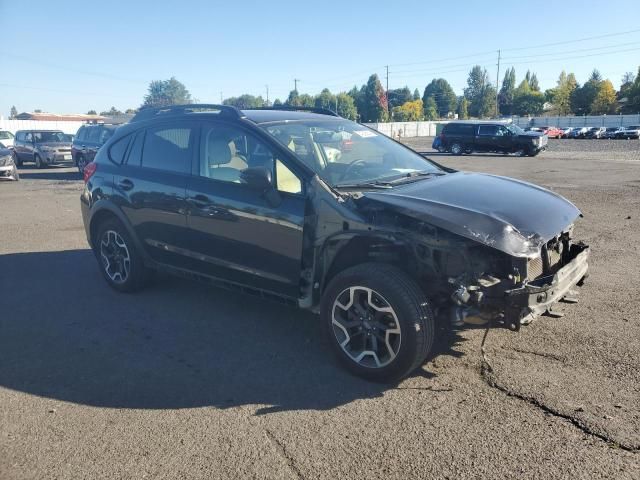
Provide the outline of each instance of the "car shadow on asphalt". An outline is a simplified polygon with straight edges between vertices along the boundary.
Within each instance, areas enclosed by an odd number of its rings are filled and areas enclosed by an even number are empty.
[[[205,407],[225,408],[252,405],[256,414],[295,410],[326,410],[361,399],[379,397],[396,386],[371,383],[349,375],[334,361],[317,317],[307,312],[183,279],[163,277],[155,280],[149,288],[136,294],[120,294],[110,289],[100,276],[95,259],[90,250],[63,251],[0,255],[0,289],[4,294],[0,319],[0,386],[47,398],[106,408],[163,409]],[[432,356],[462,355],[456,348],[463,339],[451,331],[437,336]],[[425,366],[413,375],[432,379],[435,375]]]
[[[81,181],[82,178],[78,171],[70,171],[61,169],[57,172],[56,169],[39,170],[34,168],[32,169],[24,169],[24,166],[19,168],[19,174],[21,179],[38,180],[70,181]]]

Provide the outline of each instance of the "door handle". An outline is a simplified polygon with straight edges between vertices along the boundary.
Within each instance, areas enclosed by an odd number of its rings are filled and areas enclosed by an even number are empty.
[[[197,208],[200,209],[206,209],[210,208],[213,204],[209,198],[207,196],[203,195],[196,195],[193,197],[189,197],[188,201]]]
[[[127,191],[133,189],[134,185],[132,181],[128,179],[122,179],[117,184],[119,188],[125,191]]]

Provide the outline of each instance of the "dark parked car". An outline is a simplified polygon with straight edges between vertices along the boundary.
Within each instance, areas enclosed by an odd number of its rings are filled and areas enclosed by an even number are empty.
[[[621,138],[624,131],[624,127],[608,127],[604,133],[601,138],[610,139],[616,139]]]
[[[424,361],[432,346],[436,316],[457,325],[495,320],[514,330],[551,309],[552,305],[566,296],[587,275],[589,247],[572,239],[572,225],[581,215],[579,209],[558,194],[524,182],[499,176],[457,171],[440,166],[378,132],[329,113],[270,109],[238,110],[231,106],[190,105],[144,110],[115,132],[85,169],[81,208],[87,237],[106,282],[117,291],[131,292],[144,286],[151,269],[160,269],[318,312],[331,347],[348,370],[370,379],[384,381],[401,379]],[[312,134],[318,131],[349,132],[352,146],[330,162],[321,137]]]
[[[543,133],[532,131],[525,131],[516,125],[492,122],[464,121],[456,121],[445,125],[440,135],[442,146],[448,151],[455,155],[459,155],[463,153],[484,152],[517,153],[521,155],[535,156],[547,147],[548,139]]]
[[[594,139],[598,139],[603,138],[604,133],[606,132],[606,128],[604,127],[592,127],[590,128],[589,128],[585,135],[585,138]]]
[[[567,137],[575,139],[580,139],[585,138],[586,134],[589,130],[588,127],[574,127]]]
[[[44,168],[45,166],[72,162],[71,147],[70,142],[66,141],[63,132],[58,130],[18,130],[16,134],[14,142],[13,154],[15,163],[20,166],[25,162],[34,162],[37,168]]]
[[[80,127],[73,140],[72,147],[72,153],[73,159],[80,173],[82,174],[86,165],[92,161],[100,147],[112,136],[118,125],[106,124],[88,124]]]
[[[0,180],[19,180],[19,174],[13,158],[12,151],[6,146],[0,142]]]

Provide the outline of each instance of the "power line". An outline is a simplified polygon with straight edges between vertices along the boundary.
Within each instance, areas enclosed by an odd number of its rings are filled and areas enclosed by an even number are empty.
[[[631,30],[622,32],[618,32],[600,35],[565,41],[556,42],[531,46],[503,49],[503,51],[518,51],[545,47],[550,46],[554,46],[563,45],[571,43],[576,43],[584,41],[598,39],[624,35],[632,33],[636,33],[640,32],[640,29]]]

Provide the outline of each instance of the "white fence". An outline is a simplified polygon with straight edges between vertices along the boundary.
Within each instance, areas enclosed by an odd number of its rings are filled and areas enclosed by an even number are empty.
[[[614,127],[621,126],[625,127],[633,125],[640,125],[640,114],[635,114],[631,115],[613,115],[591,116],[552,116],[530,117],[512,117],[512,122],[517,125],[522,127],[531,126],[546,126],[569,127]]]
[[[49,129],[54,130],[60,130],[65,133],[70,134],[76,134],[79,128],[87,122],[79,121],[51,121],[29,120],[14,120],[0,119],[0,130],[6,130],[14,133],[18,130],[26,130],[30,129],[45,130]]]
[[[378,131],[383,134],[394,138],[401,137],[412,137],[435,136],[439,133],[438,126],[448,123],[448,121],[420,121],[418,122],[399,122],[377,123],[367,123],[366,125]]]

